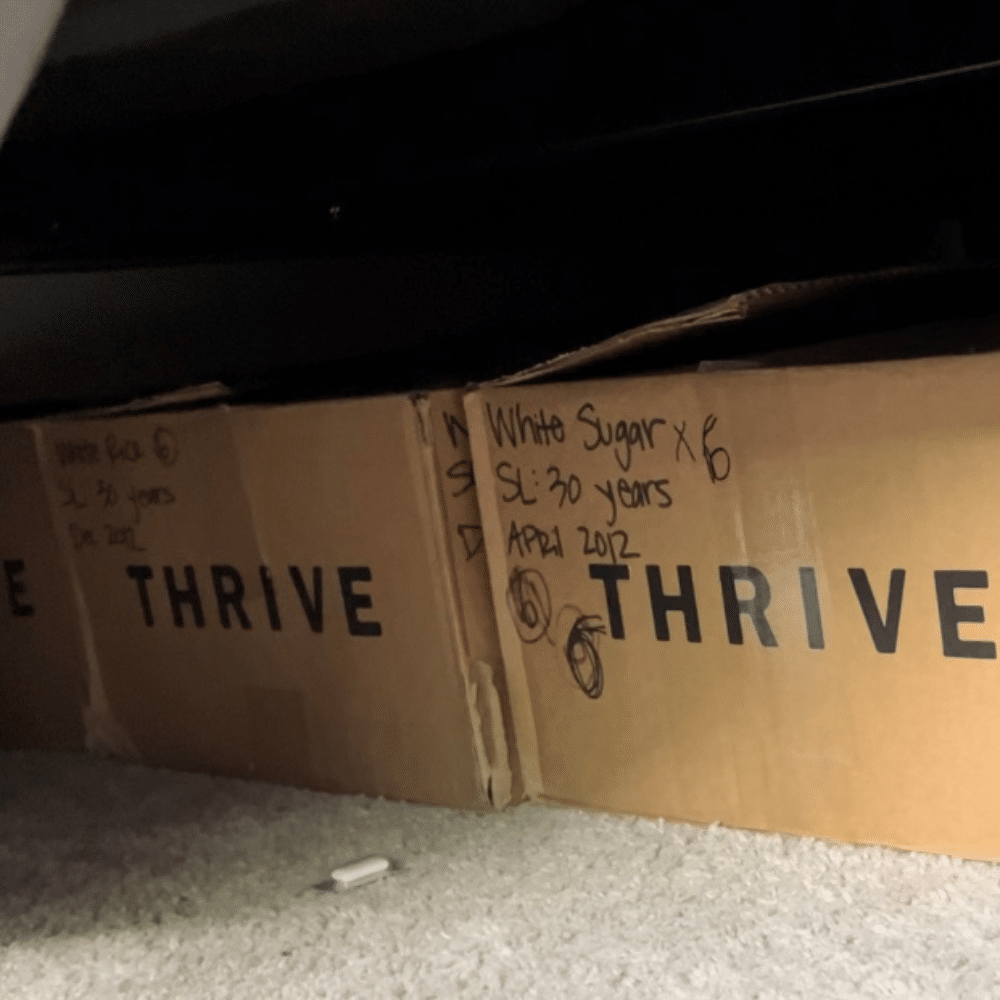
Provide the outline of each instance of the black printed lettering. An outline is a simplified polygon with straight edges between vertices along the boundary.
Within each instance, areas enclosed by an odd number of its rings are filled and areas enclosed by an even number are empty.
[[[849,568],[848,572],[876,650],[880,653],[891,654],[896,651],[906,570],[899,568],[893,569],[890,574],[889,590],[884,621],[880,614],[866,571],[861,568]]]
[[[810,649],[823,649],[825,645],[822,621],[818,596],[815,569],[811,567],[800,567],[799,571],[801,591],[806,625],[808,644]]]
[[[313,567],[313,596],[310,597],[300,570],[297,566],[289,566],[289,572],[311,630],[315,633],[323,633],[323,590],[322,567]]]
[[[239,572],[233,566],[223,565],[212,565],[210,569],[219,612],[220,624],[227,629],[231,628],[230,609],[234,612],[244,630],[251,629],[251,622],[243,606],[245,587]]]
[[[184,627],[183,605],[187,604],[191,607],[195,627],[204,628],[205,622],[201,600],[197,587],[194,566],[188,565],[183,568],[187,588],[182,590],[177,587],[173,568],[169,566],[163,567],[164,579],[175,626],[179,628]]]
[[[358,610],[372,608],[373,604],[371,594],[355,592],[353,588],[355,582],[370,582],[372,578],[371,568],[364,566],[358,567],[338,567],[338,573],[349,633],[353,636],[364,636],[375,637],[383,635],[380,622],[369,620],[363,621],[358,616]]]
[[[259,574],[266,605],[270,626],[273,631],[280,631],[282,627],[273,581],[268,566],[260,566]]]
[[[761,644],[766,647],[776,647],[778,643],[764,613],[771,600],[770,586],[764,574],[753,566],[723,566],[718,567],[728,636],[731,644],[743,644],[741,616],[747,616],[754,626]],[[754,588],[753,597],[740,598],[736,595],[736,580],[749,582]]]
[[[139,598],[143,614],[144,622],[147,627],[153,627],[154,621],[147,583],[153,576],[153,571],[149,565],[129,565],[126,569],[126,575],[136,581]]]
[[[654,564],[646,565],[646,571],[654,629],[658,641],[670,641],[670,635],[667,617],[668,612],[679,612],[683,614],[687,640],[691,643],[701,643],[700,625],[694,588],[692,571],[690,565],[677,565],[677,573],[680,593],[675,595],[664,594],[660,567]]]
[[[603,564],[598,563],[589,565],[590,579],[599,579],[603,583],[611,636],[615,639],[625,639],[625,633],[623,617],[618,588],[619,581],[629,579],[629,569],[626,565]]]
[[[982,606],[974,605],[956,605],[954,590],[959,589],[984,589],[988,587],[988,574],[984,571],[968,571],[951,570],[947,571],[935,571],[934,575],[944,656],[978,659],[996,659],[996,644],[991,640],[962,640],[958,634],[958,624],[963,623],[985,623],[985,612]]]
[[[3,567],[6,579],[8,596],[12,615],[16,617],[29,617],[35,614],[35,609],[33,605],[21,601],[20,597],[27,593],[26,584],[18,578],[25,572],[25,564],[23,560],[3,560]]]

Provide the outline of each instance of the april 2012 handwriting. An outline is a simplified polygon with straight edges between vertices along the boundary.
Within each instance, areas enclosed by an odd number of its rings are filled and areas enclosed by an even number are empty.
[[[560,526],[554,525],[545,528],[529,523],[519,523],[512,518],[507,535],[507,556],[516,554],[522,559],[531,556],[536,556],[544,560],[550,557],[562,559],[566,556]],[[619,529],[610,531],[594,530],[586,526],[576,526],[580,537],[582,554],[586,556],[596,556],[600,559],[609,559],[614,564],[641,557],[641,553],[633,549],[627,531]]]

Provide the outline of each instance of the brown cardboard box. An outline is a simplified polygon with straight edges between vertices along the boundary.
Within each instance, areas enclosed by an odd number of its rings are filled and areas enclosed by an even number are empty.
[[[35,436],[31,428],[23,424],[0,425],[0,555],[0,719],[0,747],[81,750],[84,745],[85,674],[77,608],[55,536],[38,459]]]
[[[1000,857],[1000,597],[1000,550],[996,504],[1000,447],[1000,354],[841,365],[638,376],[528,385],[530,375],[480,389],[466,398],[492,584],[526,790],[534,798],[613,810],[988,858]],[[633,334],[637,343],[675,335],[683,326],[738,321],[759,293]],[[628,351],[628,334],[584,353],[588,362]],[[542,367],[533,374],[573,376],[574,357]]]
[[[88,681],[87,734],[91,747],[146,764],[270,779],[318,788],[477,808],[501,807],[521,792],[505,726],[503,685],[460,395],[443,391],[421,398],[391,397],[273,406],[214,406],[178,411],[39,421],[34,427],[56,530],[80,608]]]

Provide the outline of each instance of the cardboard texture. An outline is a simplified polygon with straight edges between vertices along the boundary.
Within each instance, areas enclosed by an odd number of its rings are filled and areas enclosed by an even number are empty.
[[[850,365],[656,375],[556,384],[483,387],[466,398],[491,577],[526,790],[530,797],[605,809],[986,858],[1000,857],[1000,688],[996,464],[1000,449],[1000,354]]]
[[[85,697],[85,663],[80,639],[79,616],[53,529],[32,429],[24,425],[0,425],[0,466],[4,470],[0,482],[0,590],[0,746],[5,749],[20,748],[80,750],[84,747],[83,705]]]
[[[86,657],[88,746],[145,764],[269,779],[317,788],[484,809],[501,807],[521,790],[508,748],[502,673],[459,393],[436,393],[424,398],[391,397],[277,406],[213,406],[184,411],[39,421],[32,428],[68,579],[81,609],[79,645]]]

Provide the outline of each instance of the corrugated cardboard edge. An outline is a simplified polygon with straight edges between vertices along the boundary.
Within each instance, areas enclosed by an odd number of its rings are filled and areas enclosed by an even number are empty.
[[[49,507],[50,516],[75,608],[80,645],[87,671],[87,702],[83,709],[85,744],[88,751],[102,757],[113,757],[137,763],[142,763],[139,752],[125,730],[115,718],[105,691],[100,663],[97,654],[89,612],[67,533],[60,529],[57,499],[58,491],[47,459],[45,445],[45,432],[42,422],[32,422],[29,426],[34,439],[36,455]]]
[[[716,326],[739,323],[780,311],[810,304],[843,289],[878,283],[892,279],[940,272],[940,266],[930,264],[894,267],[872,272],[858,272],[793,282],[778,282],[741,292],[690,310],[627,330],[604,340],[552,358],[513,374],[483,384],[491,386],[511,386],[570,372],[577,368],[626,355],[689,333]]]
[[[529,799],[539,799],[544,793],[540,764],[537,733],[523,658],[521,641],[506,610],[507,604],[506,560],[502,559],[489,559],[489,574],[511,709],[525,795]],[[490,468],[489,448],[481,404],[477,392],[464,396],[474,468]],[[486,548],[487,552],[503,553],[504,545],[495,490],[488,488],[477,491]]]
[[[455,658],[461,672],[465,691],[473,745],[479,769],[478,778],[485,803],[498,811],[511,802],[513,781],[500,698],[494,682],[492,665],[480,660],[472,661],[469,654],[462,608],[445,526],[446,521],[430,423],[429,401],[424,396],[411,397],[420,449],[420,465],[424,498],[430,516],[428,536],[433,542],[436,576],[441,582],[447,607]],[[484,727],[483,713],[489,717]],[[484,732],[489,732],[492,736],[488,741]]]

